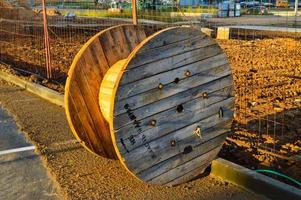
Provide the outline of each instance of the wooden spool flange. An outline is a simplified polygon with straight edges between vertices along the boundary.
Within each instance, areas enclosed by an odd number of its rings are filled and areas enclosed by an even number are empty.
[[[232,76],[229,64],[224,54],[215,41],[198,30],[190,27],[172,27],[160,31],[148,37],[135,37],[140,39],[127,55],[122,56],[106,68],[99,79],[97,87],[93,87],[93,93],[99,92],[99,108],[95,108],[101,119],[95,119],[100,125],[94,125],[101,130],[100,134],[105,139],[111,136],[110,144],[97,138],[83,137],[83,132],[73,131],[86,145],[88,140],[101,145],[106,155],[113,151],[127,170],[139,179],[152,184],[169,185],[176,185],[190,180],[201,174],[218,153],[231,127],[234,107],[234,98],[232,94]],[[79,110],[67,111],[70,118],[74,113],[77,117],[80,110],[87,115],[84,111],[90,111],[80,107],[84,105],[88,107],[91,102],[96,107],[95,101],[78,105]],[[131,27],[139,32],[144,32],[135,26],[119,26],[119,30],[125,27]],[[98,57],[98,48],[89,52]],[[86,123],[81,123],[82,130],[86,130]],[[94,146],[90,150],[100,155]],[[94,112],[92,108],[89,116],[94,117]],[[69,84],[69,96],[73,96],[71,89]],[[91,75],[93,66],[89,64]],[[78,79],[84,75],[78,74]],[[112,32],[116,27],[108,30]],[[137,33],[133,35],[146,35]]]
[[[102,31],[90,39],[81,49],[76,56],[69,70],[65,88],[65,107],[67,119],[70,127],[73,133],[83,146],[91,152],[108,158],[117,158],[112,142],[108,124],[102,115],[98,102],[99,91],[100,85],[105,74],[110,67],[119,60],[127,58],[133,49],[145,39],[146,37],[144,30],[136,26],[130,25],[120,25]]]

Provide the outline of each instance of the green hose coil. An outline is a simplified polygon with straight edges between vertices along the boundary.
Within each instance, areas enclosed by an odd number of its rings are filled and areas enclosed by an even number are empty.
[[[301,187],[301,182],[284,174],[271,170],[270,170],[258,169],[260,170],[255,170],[256,172],[263,173],[268,173],[276,175],[280,177],[286,178],[286,179],[291,181],[292,182],[296,184],[300,187]]]

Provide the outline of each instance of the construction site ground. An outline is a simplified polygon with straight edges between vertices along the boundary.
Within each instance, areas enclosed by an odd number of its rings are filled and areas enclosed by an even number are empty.
[[[12,116],[2,108],[0,108],[0,189],[0,195],[2,199],[32,199],[55,200],[59,199],[59,196],[54,185],[48,175],[47,171],[43,166],[41,160],[38,155],[34,153],[34,146],[25,140],[24,135],[19,130]],[[23,101],[18,98],[13,101]],[[18,90],[20,88],[14,88]],[[9,152],[6,150],[12,150]],[[23,151],[19,150],[23,149]]]
[[[229,136],[227,141],[220,155],[234,162],[252,169],[270,168],[282,172],[300,180],[301,176],[300,154],[301,152],[301,123],[300,125],[301,113],[300,109],[301,101],[301,86],[300,82],[301,70],[301,44],[300,40],[289,38],[276,38],[272,39],[238,40],[220,40],[218,42],[224,50],[229,60],[233,71],[236,97],[236,110],[235,123],[233,127],[233,135]],[[20,38],[18,42],[13,44],[4,38],[0,41],[1,49],[1,58],[6,64],[0,64],[2,70],[11,72],[43,85],[56,90],[62,93],[64,92],[64,85],[68,70],[75,55],[83,44],[87,36],[78,35],[74,35],[72,39],[77,42],[70,43],[68,38],[57,40],[52,45],[52,53],[54,73],[54,81],[50,82],[42,79],[38,75],[25,73],[25,71],[29,71],[43,74],[45,70],[42,59],[38,63],[36,58],[43,58],[43,52],[38,44],[33,42],[27,38]]]
[[[75,141],[67,123],[65,116],[64,109],[48,102],[24,90],[1,81],[0,84],[0,98],[1,106],[13,116],[21,132],[23,132],[28,140],[35,145],[45,167],[48,171],[54,183],[59,186],[59,193],[66,199],[222,199],[235,199],[239,200],[246,199],[265,199],[264,197],[246,191],[234,185],[217,178],[208,175],[190,182],[174,187],[156,186],[148,185],[135,178],[126,171],[117,160],[110,160],[96,156],[86,151],[80,144]],[[11,188],[15,190],[19,189],[16,185],[11,184]],[[19,178],[20,174],[15,173],[15,179]]]
[[[222,40],[218,41],[228,57],[233,72],[236,101],[236,113],[232,131],[223,148],[220,156],[251,169],[260,169],[265,168],[277,170],[301,181],[301,155],[301,85],[300,81],[301,73],[301,41],[297,38],[295,33],[289,33],[290,38],[279,38],[276,33],[271,34],[271,39],[266,39],[267,33],[259,33],[255,31],[248,33],[241,31],[238,35],[240,39]],[[2,2],[0,6],[1,29],[0,34],[0,69],[17,75],[33,82],[43,85],[64,94],[64,86],[68,71],[74,57],[84,43],[93,35],[100,30],[123,22],[115,19],[93,18],[78,18],[74,21],[64,21],[61,15],[49,15],[49,25],[52,66],[54,78],[50,81],[45,79],[45,59],[42,16],[27,8],[16,7]],[[198,19],[200,25],[218,26],[223,25],[267,25],[291,27],[300,26],[301,17],[283,17],[268,15],[270,16],[244,16],[237,18],[218,18]],[[146,26],[153,31],[164,26],[152,23]],[[50,144],[52,139],[48,138]],[[89,27],[92,23],[94,27]]]

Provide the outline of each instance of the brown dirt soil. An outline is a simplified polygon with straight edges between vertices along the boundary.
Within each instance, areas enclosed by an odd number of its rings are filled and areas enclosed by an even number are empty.
[[[253,169],[265,168],[272,169],[282,172],[295,178],[301,181],[301,165],[300,161],[301,149],[301,61],[301,42],[293,39],[267,39],[263,40],[245,41],[237,40],[219,41],[219,43],[226,53],[230,61],[234,76],[235,89],[236,95],[236,111],[235,122],[233,126],[233,134],[228,138],[221,154],[221,156],[235,162]]]
[[[271,168],[301,180],[301,165],[299,161],[301,152],[301,105],[301,86],[300,82],[301,70],[301,40],[286,38],[250,40],[236,40],[218,41],[228,57],[232,67],[234,77],[236,96],[236,114],[233,129],[234,134],[229,137],[220,155],[232,161],[253,169],[264,168]],[[55,34],[51,42],[51,51],[55,79],[50,82],[35,74],[41,74],[45,77],[43,38],[19,36],[15,38],[7,34],[0,33],[0,61],[7,63],[2,65],[2,69],[11,68],[16,74],[24,76],[28,79],[64,93],[64,85],[68,70],[76,53],[85,42],[95,32],[87,31],[73,32],[54,30]],[[21,70],[32,71],[34,75]]]
[[[92,18],[87,21],[85,18],[79,18],[73,21],[65,21],[61,15],[57,17],[48,17],[49,27],[51,58],[51,63],[53,74],[53,80],[49,82],[43,77],[46,77],[45,54],[43,33],[42,20],[37,19],[25,20],[27,21],[13,20],[5,17],[0,20],[0,65],[5,69],[9,68],[17,74],[32,81],[37,82],[50,88],[62,93],[64,92],[64,86],[68,71],[74,57],[84,43],[91,37],[98,32],[106,28],[116,25],[126,23],[118,20],[100,19],[96,19]],[[147,27],[146,28],[147,32],[152,32],[153,30]],[[89,25],[98,25],[97,27],[89,28]],[[18,18],[22,19],[19,15]]]
[[[59,40],[51,44],[53,74],[55,79],[51,82],[47,81],[42,77],[46,77],[44,64],[45,62],[45,54],[42,38],[40,38],[37,42],[36,38],[32,40],[27,38],[18,38],[19,40],[15,41],[14,45],[10,42],[0,40],[1,49],[0,56],[0,61],[3,62],[0,66],[5,69],[9,68],[13,71],[18,75],[23,75],[27,76],[29,80],[45,85],[53,89],[62,93],[64,92],[64,85],[69,67],[71,64],[74,57],[84,42],[80,41],[71,43],[66,43],[66,40],[63,42]],[[26,72],[28,71],[32,73],[32,74]],[[38,75],[42,75],[41,77]]]
[[[12,8],[12,6],[8,3],[3,0],[1,0],[0,3],[0,8]]]
[[[20,128],[37,147],[38,152],[40,153],[45,165],[53,176],[54,180],[58,183],[66,199],[172,199],[223,199],[250,200],[265,199],[265,198],[242,190],[235,186],[220,179],[209,176],[175,187],[153,186],[142,183],[127,172],[117,160],[110,160],[92,155],[75,142],[67,123],[65,116],[64,109],[39,98],[19,88],[0,82],[0,101],[3,107],[7,109],[14,116]]]

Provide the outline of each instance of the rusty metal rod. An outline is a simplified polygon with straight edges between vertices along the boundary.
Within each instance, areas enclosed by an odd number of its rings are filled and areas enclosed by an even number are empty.
[[[138,24],[137,15],[137,11],[136,0],[132,0],[132,14],[133,24],[136,25]]]
[[[52,71],[51,64],[50,47],[49,40],[48,27],[47,16],[46,9],[46,5],[45,0],[42,0],[43,14],[43,18],[44,36],[45,49],[46,67],[46,75],[48,79],[52,79]]]

